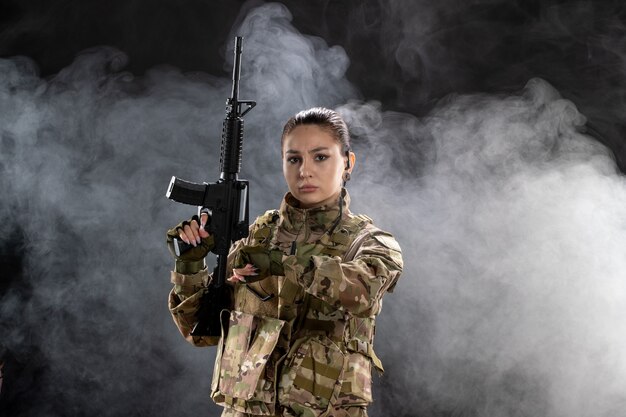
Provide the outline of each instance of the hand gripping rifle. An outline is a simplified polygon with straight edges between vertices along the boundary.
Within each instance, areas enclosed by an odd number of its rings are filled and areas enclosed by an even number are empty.
[[[217,256],[217,261],[210,286],[202,298],[196,324],[191,334],[195,336],[221,336],[221,310],[229,308],[230,294],[225,283],[228,253],[232,242],[248,236],[249,220],[248,192],[249,186],[248,180],[238,180],[241,165],[243,134],[243,118],[257,103],[253,101],[240,101],[238,97],[242,46],[242,37],[235,37],[232,95],[226,102],[226,116],[223,123],[220,165],[221,163],[221,174],[218,182],[198,184],[172,177],[166,196],[174,201],[200,207],[201,212],[208,212],[209,216],[205,229],[214,237],[215,244],[212,250]],[[178,239],[174,239],[175,254],[179,255],[191,247]],[[242,112],[244,104],[246,109]]]

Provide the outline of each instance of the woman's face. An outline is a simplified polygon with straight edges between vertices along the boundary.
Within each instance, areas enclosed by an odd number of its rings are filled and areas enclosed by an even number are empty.
[[[346,171],[347,157],[341,153],[341,145],[328,131],[316,125],[300,125],[293,129],[289,134],[284,137],[282,150],[283,160],[283,173],[290,192],[299,201],[302,208],[310,208],[335,203],[341,191],[343,174],[352,170],[354,158],[354,154],[350,152],[351,168]]]

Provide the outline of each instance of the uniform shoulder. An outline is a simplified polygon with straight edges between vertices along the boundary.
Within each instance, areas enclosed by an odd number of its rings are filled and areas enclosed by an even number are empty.
[[[403,268],[402,251],[400,246],[394,236],[390,233],[376,226],[370,216],[356,215],[351,216],[351,222],[361,224],[351,248],[355,257],[361,256],[378,259],[384,263],[389,269],[397,272],[401,272]]]
[[[386,248],[401,252],[400,246],[394,236],[389,232],[377,226],[372,218],[363,214],[352,215],[353,221],[360,222],[361,226],[361,232],[372,238]]]
[[[351,227],[356,227],[362,229],[366,227],[366,225],[371,224],[373,225],[374,222],[372,218],[364,214],[355,214],[351,212],[344,216],[342,222],[344,226]]]
[[[349,213],[345,222],[347,227],[356,228],[359,232],[373,234],[386,234],[391,236],[391,234],[382,229],[375,224],[374,219],[367,215],[363,214],[359,214]]]

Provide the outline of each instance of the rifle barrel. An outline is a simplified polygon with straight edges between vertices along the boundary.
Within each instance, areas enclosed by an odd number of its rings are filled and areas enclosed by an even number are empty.
[[[236,36],[235,39],[234,57],[233,80],[232,91],[231,96],[232,104],[237,115],[239,115],[238,97],[239,93],[239,83],[241,66],[242,44],[242,36]]]

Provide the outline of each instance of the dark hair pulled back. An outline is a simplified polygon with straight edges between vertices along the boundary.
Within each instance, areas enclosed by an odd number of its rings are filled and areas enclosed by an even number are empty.
[[[284,126],[281,138],[281,148],[285,137],[293,131],[297,127],[303,125],[316,125],[323,129],[327,130],[341,145],[342,153],[346,153],[351,151],[350,142],[350,138],[348,128],[342,117],[335,111],[327,108],[319,107],[316,107],[301,111],[289,119]]]

